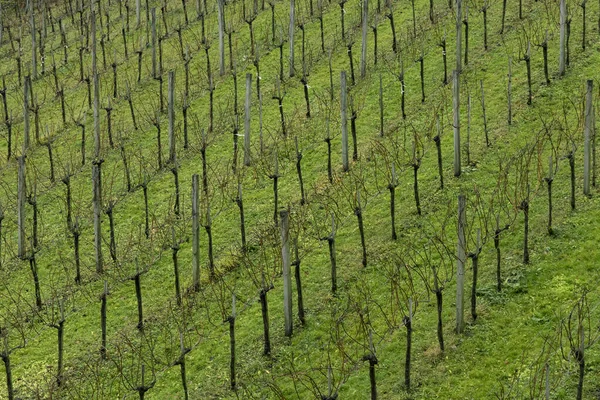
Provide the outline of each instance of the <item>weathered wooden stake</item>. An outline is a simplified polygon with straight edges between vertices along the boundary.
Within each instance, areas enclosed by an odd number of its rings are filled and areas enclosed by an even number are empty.
[[[288,210],[280,210],[281,228],[282,253],[283,269],[284,312],[285,328],[285,334],[287,337],[291,337],[293,332],[292,301],[292,296],[290,256],[289,247],[289,227]]]
[[[468,61],[469,41],[469,24],[468,20],[469,8],[467,4],[465,11],[464,20],[463,18],[463,23],[465,27],[465,48],[464,61],[464,65],[468,65]]]
[[[172,69],[168,74],[168,124],[169,146],[169,158],[168,162],[175,165],[176,159],[176,151],[175,128],[175,109],[174,105],[175,79],[175,73]]]
[[[94,216],[94,236],[95,256],[96,272],[99,274],[103,273],[102,241],[101,223],[102,205],[101,166],[103,160],[99,159],[93,161],[92,168],[93,194]]]
[[[509,56],[508,61],[508,76],[507,93],[508,113],[508,125],[512,125],[512,57]]]
[[[26,216],[25,212],[26,190],[26,183],[25,179],[26,175],[26,170],[25,155],[22,155],[17,158],[18,162],[18,191],[17,195],[18,211],[18,257],[21,259],[25,259],[26,251],[26,229],[25,224]]]
[[[157,60],[156,56],[157,44],[156,16],[156,9],[154,6],[151,10],[151,34],[152,56],[152,76],[155,80],[157,77]]]
[[[367,52],[367,44],[368,22],[368,0],[362,0],[362,32],[361,55],[361,77],[363,80],[366,76]]]
[[[346,77],[346,71],[341,71],[340,77],[341,85],[340,91],[341,113],[341,119],[342,141],[342,163],[343,171],[346,172],[349,170],[348,149],[348,142],[347,119],[347,100]]]
[[[246,83],[245,106],[245,114],[244,137],[244,165],[248,167],[251,165],[250,133],[251,113],[251,101],[252,79],[252,74],[248,73],[246,75]]]
[[[200,287],[200,276],[199,271],[200,267],[199,252],[199,237],[200,233],[199,212],[199,177],[197,173],[192,176],[192,246],[193,290],[198,291]]]
[[[390,192],[390,207],[392,235],[391,234],[392,240],[397,240],[397,236],[395,222],[395,191],[398,184],[395,168],[395,164],[392,162],[391,173],[391,179],[388,185],[388,189]]]
[[[560,30],[559,65],[559,75],[564,77],[566,66],[565,50],[567,37],[566,38],[567,11],[566,4],[566,0],[560,0]]]
[[[289,28],[288,40],[289,42],[289,77],[293,77],[295,75],[294,64],[294,37],[295,21],[294,23],[295,15],[295,0],[290,0]]]
[[[454,140],[454,176],[458,178],[461,174],[461,158],[460,135],[460,104],[459,95],[460,91],[459,86],[459,74],[457,70],[453,70],[453,118]]]
[[[553,160],[552,156],[549,156],[549,165],[548,174],[546,178],[543,179],[547,182],[548,198],[548,225],[547,229],[549,235],[553,235],[552,220],[552,213],[553,209],[552,202],[552,183],[554,178],[553,175]]]
[[[466,199],[464,195],[458,195],[458,234],[457,257],[457,278],[456,311],[456,332],[460,335],[464,329],[464,276],[465,272],[464,268],[466,259],[466,242],[465,238],[466,220]]]
[[[462,14],[462,0],[456,0],[456,6],[457,4],[456,11],[456,71],[459,75],[462,71],[461,63],[462,57],[462,20],[461,22]]]
[[[224,5],[225,0],[218,0],[217,3],[218,7],[218,11],[219,47],[219,72],[222,77],[225,73],[225,47],[224,40],[225,28]]]
[[[590,188],[591,154],[591,140],[593,133],[593,90],[593,80],[587,80],[586,91],[586,96],[584,122],[584,172],[583,187],[584,195],[589,197],[591,195]]]

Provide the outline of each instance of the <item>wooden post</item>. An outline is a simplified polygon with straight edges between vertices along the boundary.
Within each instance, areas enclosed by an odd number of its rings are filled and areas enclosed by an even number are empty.
[[[553,234],[552,221],[552,213],[553,209],[552,200],[552,193],[553,171],[553,159],[551,154],[549,157],[549,168],[547,177],[544,179],[547,183],[548,199],[548,226],[547,228],[549,236]]]
[[[274,207],[274,211],[273,215],[274,221],[274,225],[277,226],[278,224],[278,180],[280,176],[279,173],[278,154],[277,149],[275,149],[274,160],[274,170],[273,174],[269,175],[269,179],[273,179],[273,185]]]
[[[579,5],[582,9],[582,50],[585,51],[586,47],[586,6],[587,0],[583,0]]]
[[[461,159],[460,134],[460,120],[459,111],[460,113],[459,88],[459,74],[457,70],[453,70],[453,118],[454,140],[454,176],[458,178],[461,174]]]
[[[136,14],[136,29],[138,29],[141,23],[141,1],[139,0],[135,0]]]
[[[21,260],[25,258],[26,250],[26,238],[25,219],[26,217],[25,212],[26,190],[26,180],[25,182],[26,172],[25,155],[18,156],[18,191],[17,195],[18,209],[18,256]]]
[[[592,156],[591,154],[592,183],[592,186],[595,187],[597,186],[597,182],[596,153],[596,116],[595,118],[596,113],[594,112],[592,116],[592,124],[591,147]]]
[[[30,137],[30,122],[29,113],[30,109],[29,104],[30,99],[29,98],[31,81],[30,76],[26,76],[24,80],[24,86],[23,84],[24,92],[23,109],[24,115],[23,113],[24,119],[24,131],[23,146],[22,155],[26,154],[29,147]]]
[[[368,21],[368,0],[362,0],[362,33],[361,56],[361,78],[364,79],[366,75],[367,43]]]
[[[572,147],[572,149],[568,155],[567,154],[568,161],[569,159],[571,189],[570,194],[571,194],[570,198],[571,210],[575,210],[576,205],[575,198],[575,145],[573,142]]]
[[[475,251],[468,254],[468,256],[472,261],[472,269],[473,271],[471,293],[471,311],[472,319],[475,321],[478,315],[476,310],[477,302],[477,290],[478,268],[478,258],[480,253],[482,249],[481,240],[481,229],[478,227],[476,237],[476,247]]]
[[[154,6],[151,11],[151,29],[152,59],[152,75],[155,80],[157,77],[157,62],[156,53],[157,41],[156,18],[156,9]]]
[[[34,7],[34,0],[28,0],[29,6],[30,27],[31,35],[32,54],[31,65],[32,69],[33,79],[37,79],[37,69],[36,46],[36,30],[35,26]]]
[[[466,140],[465,149],[466,151],[467,165],[471,165],[470,150],[470,142],[471,120],[471,96],[469,92],[468,91],[467,104],[467,121]]]
[[[585,109],[584,132],[584,176],[583,187],[584,195],[590,196],[590,187],[591,145],[591,138],[593,134],[593,80],[587,80],[587,87]]]
[[[101,226],[102,199],[101,184],[101,166],[102,160],[95,160],[92,165],[93,196],[94,218],[94,236],[95,254],[96,272],[100,274],[103,272],[102,241]]]
[[[174,128],[175,122],[174,94],[175,88],[175,73],[172,69],[168,74],[168,119],[169,151],[169,163],[175,163],[176,159],[176,145]]]
[[[290,46],[289,59],[290,64],[289,67],[289,77],[293,77],[295,75],[294,66],[294,31],[295,25],[294,21],[295,15],[295,0],[290,0],[290,6],[289,29],[289,42]]]
[[[292,292],[290,255],[289,246],[289,227],[288,210],[280,210],[281,228],[282,253],[283,269],[284,310],[285,328],[285,335],[291,338],[293,331],[292,306]]]
[[[225,74],[225,50],[224,39],[225,29],[224,6],[224,0],[217,0],[218,7],[218,11],[219,43],[219,70],[221,76]]]
[[[199,214],[199,177],[197,173],[192,176],[192,236],[193,234],[192,243],[192,252],[193,260],[192,258],[193,276],[193,290],[198,291],[200,287],[200,276],[199,271],[200,267],[199,252],[199,237],[200,233]]]
[[[395,221],[395,192],[397,185],[398,187],[398,182],[396,174],[395,165],[396,164],[392,163],[391,170],[391,179],[388,185],[388,189],[390,192],[390,207],[391,221],[392,235],[391,233],[392,240],[397,240],[396,226]]]
[[[230,387],[232,390],[236,390],[236,366],[235,343],[235,330],[236,308],[236,298],[235,293],[232,293],[232,312],[226,321],[229,322],[230,334]]]
[[[346,78],[346,71],[341,71],[340,79],[341,81],[340,97],[341,107],[341,117],[342,139],[342,163],[343,171],[345,172],[349,170],[348,153],[348,142],[347,119],[347,101]]]
[[[456,0],[457,7],[456,10],[456,70],[459,75],[462,69],[461,65],[462,49],[461,50],[462,44],[462,0]]]
[[[264,153],[264,149],[263,132],[263,122],[262,101],[262,93],[258,93],[259,123],[259,135],[260,153],[261,157]],[[257,77],[257,81],[259,81],[261,77]]]
[[[382,76],[380,73],[379,78],[379,101],[380,131],[380,137],[384,137],[384,108],[383,93],[383,89]]]
[[[459,334],[463,332],[464,328],[464,276],[465,272],[464,268],[466,259],[466,242],[465,238],[466,218],[466,200],[464,195],[458,195],[458,234],[457,257],[457,283],[456,306],[456,332]]]
[[[2,261],[2,240],[1,242],[2,236],[2,223],[5,217],[4,210],[0,203],[0,268],[3,266]]]
[[[560,0],[560,39],[559,62],[559,75],[562,76],[565,74],[566,62],[565,50],[566,46],[566,33],[567,15],[566,0]]]
[[[244,166],[251,166],[250,132],[251,112],[251,100],[252,78],[252,74],[247,72],[246,77],[246,85],[245,108],[245,115],[244,138]]]
[[[508,64],[508,79],[507,92],[508,114],[508,125],[512,125],[512,59],[509,55]]]
[[[528,39],[527,45],[526,52],[523,58],[523,59],[526,63],[527,73],[528,95],[528,99],[527,104],[530,105],[532,104],[532,85],[531,64],[530,46],[530,42]]]
[[[96,159],[100,159],[100,149],[101,145],[100,136],[100,115],[99,117],[100,109],[100,93],[97,67],[96,44],[96,17],[94,12],[92,12],[91,20],[92,38],[92,75],[94,88],[93,109],[94,131],[94,155]]]
[[[467,4],[465,11],[465,15],[464,18],[463,23],[465,27],[465,48],[464,61],[464,65],[468,65],[469,40],[469,24],[468,20],[469,8]]]

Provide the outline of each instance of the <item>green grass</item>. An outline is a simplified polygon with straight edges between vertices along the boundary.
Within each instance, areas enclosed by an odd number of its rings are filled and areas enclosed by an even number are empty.
[[[137,85],[137,60],[130,46],[146,33],[133,27],[128,35],[129,59],[124,58],[117,4],[111,5],[111,40],[106,52],[109,65],[116,50],[120,96],[129,79],[140,129],[133,130],[127,102],[122,97],[112,101],[114,131],[122,134],[136,185],[146,169],[151,175],[149,190],[153,240],[143,238],[143,199],[141,189],[127,194],[119,151],[108,147],[105,114],[102,110],[104,197],[118,199],[115,214],[119,264],[109,262],[107,217],[104,222],[106,273],[101,277],[94,274],[90,166],[93,144],[93,123],[85,83],[78,83],[78,32],[66,17],[70,63],[62,66],[59,34],[49,34],[46,55],[55,49],[59,75],[74,119],[86,113],[87,165],[80,167],[79,130],[70,119],[63,128],[51,75],[35,80],[34,91],[42,103],[40,121],[53,134],[58,178],[69,165],[76,173],[73,179],[74,213],[81,218],[83,285],[75,285],[72,240],[65,229],[64,184],[50,182],[46,148],[35,145],[28,156],[28,187],[36,179],[40,214],[40,245],[37,257],[45,309],[40,314],[34,311],[32,280],[28,264],[16,259],[16,163],[13,159],[3,165],[0,202],[5,210],[1,302],[5,324],[23,327],[28,343],[10,355],[18,398],[116,398],[138,396],[131,389],[141,383],[140,370],[155,371],[156,381],[147,398],[183,398],[178,366],[172,365],[179,352],[179,330],[184,331],[190,398],[235,398],[229,387],[229,326],[222,321],[229,312],[231,289],[237,294],[238,397],[248,398],[310,398],[327,392],[327,368],[332,365],[334,387],[342,398],[367,398],[369,391],[367,363],[360,361],[368,345],[357,311],[367,307],[379,363],[376,370],[380,398],[494,398],[503,386],[527,390],[530,369],[536,367],[545,337],[549,336],[552,398],[574,398],[577,378],[575,362],[560,361],[556,335],[561,320],[585,287],[597,282],[598,199],[581,196],[582,124],[579,120],[585,79],[597,77],[597,27],[588,31],[590,45],[584,54],[579,48],[580,14],[574,14],[571,36],[571,65],[565,77],[544,85],[541,48],[532,48],[534,103],[528,107],[525,64],[518,61],[521,29],[538,23],[549,28],[551,71],[556,71],[558,47],[557,6],[551,5],[553,22],[548,22],[543,3],[525,3],[526,20],[519,22],[516,7],[509,7],[505,36],[499,36],[501,3],[494,3],[489,12],[489,51],[483,51],[481,14],[470,5],[470,62],[462,74],[461,113],[464,141],[467,92],[472,95],[471,157],[475,166],[465,166],[462,178],[452,179],[451,87],[441,85],[442,63],[439,35],[448,32],[448,68],[454,65],[453,16],[442,3],[436,5],[438,25],[429,24],[427,2],[416,2],[419,34],[414,41],[406,33],[413,30],[409,4],[395,4],[395,18],[404,59],[408,120],[404,124],[400,112],[399,65],[391,53],[391,32],[386,18],[379,24],[379,66],[373,67],[373,36],[369,35],[369,74],[350,90],[360,111],[357,121],[359,159],[345,175],[340,164],[339,71],[349,69],[345,48],[340,42],[339,7],[333,3],[324,12],[327,46],[333,48],[334,101],[330,104],[328,58],[320,52],[319,21],[306,18],[307,48],[310,54],[311,119],[304,118],[304,99],[299,77],[286,80],[284,106],[289,138],[280,137],[277,104],[271,97],[279,67],[279,50],[270,46],[270,9],[260,13],[254,24],[259,42],[265,154],[259,158],[256,74],[250,60],[248,27],[238,19],[234,36],[240,110],[243,114],[245,72],[253,73],[252,165],[236,176],[231,175],[233,86],[230,74],[219,78],[216,6],[212,3],[206,29],[211,39],[210,57],[215,81],[215,123],[207,151],[216,263],[219,281],[209,282],[207,271],[207,238],[201,230],[202,292],[186,295],[182,309],[175,304],[170,246],[171,225],[184,242],[178,255],[183,288],[191,286],[191,174],[200,172],[200,131],[208,126],[208,91],[204,51],[200,47],[200,23],[195,21],[182,31],[184,44],[191,46],[190,148],[183,151],[182,104],[184,74],[176,33],[164,41],[164,68],[176,70],[179,177],[182,188],[182,217],[173,217],[173,177],[168,169],[157,171],[155,130],[149,121],[158,106],[158,83],[150,77],[150,47],[144,50],[142,81]],[[470,248],[473,244],[475,187],[486,201],[496,186],[499,161],[504,165],[527,144],[530,148],[542,127],[541,119],[561,118],[566,101],[568,132],[577,138],[577,211],[570,212],[568,161],[560,159],[554,183],[554,237],[546,235],[546,193],[543,181],[550,148],[547,140],[530,164],[531,204],[531,265],[521,265],[522,215],[511,205],[501,223],[513,222],[502,238],[504,292],[495,292],[495,252],[489,235],[480,258],[478,321],[469,321],[465,335],[454,334],[454,278],[444,291],[445,354],[437,350],[435,300],[411,267],[414,291],[408,291],[407,270],[395,271],[394,265],[411,265],[416,247],[438,234],[446,216],[445,245],[455,250],[456,195],[461,191],[469,196]],[[296,319],[292,339],[284,338],[279,231],[272,226],[272,167],[275,150],[280,161],[280,207],[291,207],[292,237],[298,236],[307,321],[303,328]],[[3,43],[1,73],[7,77],[9,107],[15,119],[13,147],[18,150],[22,139],[21,96],[9,43]],[[257,286],[262,272],[276,286],[269,294],[273,358],[262,357],[262,324]],[[409,395],[403,385],[406,296],[416,301],[413,342],[413,389]],[[65,386],[56,389],[56,330],[47,325],[57,313],[59,297],[65,303]],[[330,212],[337,216],[338,297],[331,296],[328,248],[319,238],[328,235]],[[423,215],[416,215],[412,191],[411,145],[414,132],[419,135],[424,151],[419,177]],[[399,174],[397,216],[398,242],[390,241],[387,179],[392,159]],[[142,278],[146,331],[139,335],[132,276],[136,260],[149,271]],[[243,182],[249,251],[247,260],[241,257],[237,208],[234,201],[238,179]],[[108,361],[100,361],[99,295],[108,280]],[[347,2],[346,26],[354,37],[355,72],[359,73],[360,38],[358,1]],[[369,263],[363,270],[354,196],[357,185],[361,190]],[[442,119],[445,190],[438,190],[434,119],[437,112]],[[585,399],[597,395],[598,345],[588,351]],[[506,56],[513,55],[513,126],[506,126]],[[295,165],[294,136],[303,152],[302,167],[309,204],[301,207]],[[491,149],[484,145],[478,80],[484,80]],[[377,138],[379,74],[384,84],[386,137]],[[336,181],[327,182],[325,126],[329,118]],[[418,54],[424,48],[426,103],[421,105]],[[112,94],[111,66],[101,72],[102,101]],[[405,297],[392,303],[389,277],[400,278]],[[168,16],[170,30],[183,18],[180,3],[170,4]],[[276,3],[277,21],[284,33],[289,4]],[[167,153],[167,114],[161,116],[164,159]],[[552,140],[563,140],[558,156],[566,154],[565,134],[555,127]],[[301,34],[296,32],[296,70],[300,74]],[[10,329],[11,346],[20,343],[16,327]],[[31,56],[30,44],[23,40],[24,60]],[[599,10],[588,8],[588,27]],[[515,180],[513,167],[508,177],[510,195]],[[597,290],[590,294],[590,303],[597,306]],[[194,19],[194,4],[187,4],[190,20]],[[0,143],[0,154],[6,154],[6,140]],[[91,68],[90,54],[85,53],[86,67]],[[288,44],[283,46],[286,72]],[[465,292],[470,293],[470,268]],[[241,12],[240,3],[228,6]]]

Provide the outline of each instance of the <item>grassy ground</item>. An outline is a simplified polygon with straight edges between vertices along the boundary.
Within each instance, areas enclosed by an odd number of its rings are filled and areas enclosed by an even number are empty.
[[[579,297],[582,289],[596,282],[597,199],[582,197],[582,99],[585,79],[597,79],[597,29],[588,30],[589,45],[584,53],[579,46],[581,10],[572,5],[571,64],[566,77],[544,84],[542,49],[532,46],[533,105],[528,107],[525,62],[517,62],[523,51],[523,33],[549,29],[550,71],[555,73],[558,50],[557,4],[524,3],[525,20],[520,22],[515,4],[508,7],[505,35],[499,35],[501,3],[492,3],[489,12],[489,50],[484,52],[481,14],[470,4],[469,62],[461,76],[461,113],[464,141],[467,94],[472,95],[471,160],[459,179],[452,178],[451,85],[442,85],[442,55],[437,43],[446,30],[449,66],[454,65],[454,15],[442,3],[436,5],[436,26],[429,23],[427,2],[416,2],[418,36],[413,40],[410,5],[396,4],[394,13],[405,69],[407,121],[401,121],[399,63],[392,53],[390,23],[381,16],[378,66],[373,66],[373,35],[369,35],[369,72],[350,92],[359,110],[357,122],[359,158],[345,175],[340,164],[339,71],[349,69],[347,53],[340,39],[339,5],[325,5],[326,46],[333,49],[334,101],[329,102],[329,58],[320,52],[319,21],[308,16],[306,4],[301,3],[310,58],[311,118],[305,118],[303,93],[299,78],[286,79],[284,107],[289,137],[281,137],[276,100],[271,99],[279,66],[279,49],[270,45],[270,9],[261,12],[254,23],[260,51],[264,154],[260,155],[256,74],[251,62],[248,27],[236,17],[234,38],[240,110],[243,106],[245,73],[253,73],[252,166],[231,175],[233,88],[231,75],[219,77],[216,7],[210,4],[206,27],[211,41],[210,56],[215,82],[215,125],[207,151],[216,263],[219,279],[211,283],[208,278],[207,237],[201,232],[202,292],[185,296],[182,308],[175,303],[170,245],[172,225],[183,242],[178,256],[183,288],[191,286],[191,174],[201,173],[200,132],[208,126],[206,58],[200,42],[200,21],[182,29],[183,43],[190,46],[190,149],[183,149],[182,106],[184,71],[176,33],[163,42],[165,70],[176,70],[179,175],[182,188],[182,216],[173,216],[174,189],[171,171],[157,169],[156,132],[150,121],[158,107],[158,82],[151,78],[150,47],[144,48],[142,80],[137,84],[137,61],[131,46],[146,35],[144,28],[134,29],[132,12],[128,59],[122,49],[117,3],[111,6],[111,39],[107,47],[108,64],[116,53],[119,75],[119,99],[112,99],[115,138],[126,147],[135,186],[148,174],[152,230],[151,241],[143,237],[143,191],[127,192],[119,150],[110,148],[106,132],[106,113],[102,110],[104,196],[115,200],[118,263],[109,262],[107,217],[103,224],[107,270],[102,278],[94,273],[90,167],[93,146],[92,115],[87,106],[87,87],[78,80],[78,29],[65,17],[69,44],[69,64],[61,65],[60,34],[48,34],[46,54],[54,48],[59,77],[65,89],[70,121],[63,128],[50,74],[34,81],[42,123],[54,138],[57,181],[50,183],[47,150],[37,144],[28,155],[28,188],[37,182],[41,242],[36,255],[45,307],[36,313],[29,264],[16,258],[16,164],[14,158],[3,164],[0,202],[4,208],[1,304],[11,347],[20,344],[19,326],[27,337],[26,346],[11,353],[14,379],[18,397],[112,398],[138,396],[132,389],[141,384],[141,364],[146,364],[146,381],[157,378],[148,398],[183,398],[177,358],[183,331],[190,398],[224,398],[237,396],[229,390],[228,316],[232,289],[237,295],[238,398],[305,398],[327,393],[327,369],[332,365],[332,385],[342,398],[365,398],[369,390],[367,363],[359,361],[368,349],[366,332],[357,312],[367,310],[376,348],[378,392],[381,398],[493,398],[503,392],[528,398],[530,377],[548,359],[553,398],[573,398],[577,386],[576,362],[561,361],[557,334],[561,319]],[[568,110],[561,130],[554,120],[553,142],[562,141],[554,184],[554,236],[546,235],[547,201],[543,179],[551,149],[546,139],[530,165],[531,205],[531,265],[521,264],[523,215],[510,204],[500,222],[512,224],[502,237],[504,291],[495,290],[495,254],[488,228],[480,261],[477,322],[467,319],[466,334],[455,335],[455,286],[453,277],[444,292],[444,329],[447,351],[439,353],[436,337],[435,297],[424,285],[417,272],[429,270],[413,258],[427,253],[446,220],[444,244],[455,249],[456,195],[461,192],[469,196],[469,249],[474,245],[476,193],[489,202],[497,183],[500,162],[504,167],[523,147],[532,148],[544,123]],[[279,160],[279,205],[291,207],[292,237],[298,237],[307,320],[305,327],[295,321],[294,337],[286,339],[283,332],[281,264],[278,231],[273,226],[272,173],[274,156]],[[84,283],[75,286],[72,239],[65,229],[64,187],[59,180],[68,167],[73,173],[74,211],[82,223],[81,253]],[[22,94],[8,42],[3,44],[1,72],[7,79],[9,108],[13,113],[13,149],[19,149],[22,138]],[[275,285],[269,296],[273,357],[262,357],[262,324],[258,294],[261,273]],[[405,391],[403,374],[406,339],[402,323],[409,297],[414,301],[412,392]],[[57,319],[59,298],[65,305],[65,385],[56,388],[56,330],[48,325]],[[331,296],[328,248],[321,238],[329,234],[329,213],[335,212],[337,227],[338,296]],[[108,302],[109,361],[99,360],[99,299],[105,279],[110,287]],[[423,215],[417,217],[412,192],[411,148],[415,131],[424,146],[419,179]],[[397,241],[390,241],[388,178],[392,160],[398,172]],[[566,135],[576,137],[577,211],[570,210]],[[235,197],[237,180],[243,183],[249,246],[248,257],[242,257]],[[360,38],[358,1],[350,1],[345,5],[347,33],[356,39],[353,50],[357,77],[359,72]],[[132,276],[137,261],[148,272],[142,276],[146,330],[139,334]],[[361,191],[369,265],[362,269],[359,230],[353,213],[357,186]],[[442,119],[445,190],[439,190],[434,137],[436,114]],[[584,399],[597,396],[598,346],[589,349]],[[508,55],[513,57],[513,126],[506,126],[506,78]],[[294,136],[298,138],[308,204],[301,207],[295,164]],[[384,86],[386,137],[378,138],[378,95],[380,75]],[[483,79],[491,148],[485,147],[478,81]],[[327,183],[326,121],[331,129],[335,183]],[[85,116],[87,163],[80,166],[80,130],[72,120]],[[101,71],[102,103],[112,94],[111,65]],[[418,56],[424,49],[426,102],[421,105]],[[167,14],[170,32],[182,19],[181,4],[172,3]],[[129,80],[139,129],[134,131],[124,89]],[[282,35],[286,30],[287,4],[276,3],[276,15]],[[301,32],[296,33],[296,69],[300,74]],[[167,114],[161,115],[162,141],[167,144]],[[507,178],[511,197],[516,176],[512,167]],[[454,258],[446,257],[443,265],[452,277]],[[241,11],[241,4],[228,5],[228,17]],[[391,298],[395,281],[403,289],[397,299]],[[23,51],[25,61],[32,51],[24,38]],[[597,290],[589,295],[591,305],[597,306]],[[598,15],[592,4],[587,25]],[[193,4],[188,4],[190,19],[195,15]],[[0,154],[6,154],[6,141],[1,142]],[[286,71],[288,44],[283,45]],[[541,353],[547,337],[550,349]],[[86,70],[92,63],[85,53]]]

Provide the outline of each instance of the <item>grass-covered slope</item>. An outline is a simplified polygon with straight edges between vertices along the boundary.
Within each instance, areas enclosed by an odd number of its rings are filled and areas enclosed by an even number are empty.
[[[257,77],[241,1],[225,5],[226,24],[232,26],[232,52],[237,76],[239,132],[234,131],[234,81],[226,35],[226,74],[219,75],[217,2],[208,3],[204,22],[214,86],[214,128],[209,130],[210,81],[197,4],[187,3],[189,24],[186,25],[181,2],[167,2],[167,35],[163,38],[164,102],[167,101],[167,71],[174,70],[180,216],[173,214],[176,190],[170,164],[159,170],[155,118],[159,109],[159,82],[151,76],[151,44],[147,44],[146,5],[143,3],[139,28],[135,24],[135,3],[129,2],[128,58],[122,45],[120,3],[102,1],[106,66],[98,43],[101,107],[106,107],[110,98],[114,147],[110,148],[106,111],[100,110],[104,207],[114,202],[117,263],[111,260],[108,215],[102,215],[105,273],[95,274],[91,167],[94,156],[93,117],[86,82],[79,82],[80,14],[66,15],[70,3],[53,5],[54,30],[48,20],[44,74],[33,80],[42,142],[52,139],[55,180],[51,181],[48,148],[35,140],[35,114],[31,112],[31,148],[27,151],[27,193],[36,186],[39,242],[35,250],[43,307],[37,310],[30,262],[17,257],[17,156],[23,154],[23,86],[18,79],[16,55],[5,30],[0,52],[12,127],[12,153],[8,160],[7,126],[2,125],[0,202],[5,218],[2,220],[1,323],[6,332],[16,398],[137,398],[145,365],[146,396],[154,399],[184,398],[178,359],[183,345],[189,398],[313,398],[339,393],[339,398],[368,398],[370,389],[368,361],[370,335],[379,361],[375,368],[379,399],[543,398],[547,382],[551,398],[573,398],[577,390],[578,367],[561,326],[586,287],[591,318],[585,332],[588,341],[598,336],[598,192],[582,196],[583,100],[586,79],[597,80],[598,61],[597,4],[588,4],[586,51],[581,50],[582,8],[571,2],[570,63],[565,76],[558,78],[558,2],[523,2],[523,19],[519,19],[518,2],[508,2],[504,34],[500,34],[502,2],[489,3],[487,52],[483,48],[482,2],[469,3],[469,61],[461,73],[461,132],[465,144],[468,129],[471,165],[467,163],[464,145],[462,175],[453,177],[452,84],[444,85],[440,42],[446,35],[449,79],[455,62],[455,12],[445,2],[434,2],[434,23],[429,20],[429,2],[415,1],[415,26],[410,1],[392,4],[399,52],[392,52],[392,33],[384,4],[370,3],[370,24],[378,21],[378,57],[375,65],[373,31],[369,28],[366,78],[360,78],[360,2],[350,0],[344,6],[346,41],[341,40],[340,5],[323,1],[325,53],[322,53],[318,3],[296,2],[296,20],[304,23],[311,117],[307,118],[302,79],[302,30],[295,28],[296,77],[289,78],[288,3],[275,2],[276,39],[271,34],[271,6],[259,4],[253,25],[261,77]],[[293,337],[284,336],[281,236],[273,222],[273,181],[275,159],[278,161],[279,208],[290,208],[290,237],[298,243],[306,321],[302,326],[296,316]],[[476,321],[469,316],[472,269],[469,259],[465,276],[465,332],[455,334],[457,194],[466,194],[468,252],[476,251],[476,229],[482,229]],[[205,224],[208,203],[211,213],[216,278],[209,279],[208,239],[204,227],[200,233],[201,291],[192,292],[191,174],[202,174],[202,132],[206,132],[208,196],[201,190],[201,222]],[[356,85],[348,84],[356,111],[358,160],[344,173],[341,168],[340,71],[350,71],[346,42],[352,39]],[[71,173],[72,208],[80,226],[81,283],[76,285],[72,235],[66,225],[65,185],[60,181]],[[22,25],[22,68],[25,70],[32,59],[26,12],[20,21],[9,4],[3,6],[2,24],[10,27],[14,42]],[[598,397],[599,342],[587,348],[583,399]],[[252,73],[251,166],[243,167],[245,73]],[[229,323],[232,291],[236,296],[237,391],[230,391]],[[444,282],[443,331],[446,351],[439,351],[432,265]],[[263,357],[263,324],[258,290],[274,284],[268,293],[272,355]],[[181,26],[183,51],[189,47],[188,148],[184,148],[183,104],[186,77],[176,28]],[[402,320],[413,303],[411,389],[405,387],[406,330]],[[523,211],[519,209],[529,183],[530,265],[523,265]],[[107,360],[100,359],[100,296],[107,281]],[[61,303],[64,309],[64,377],[57,386],[57,328]],[[547,156],[553,155],[553,235],[547,235]],[[337,295],[332,295],[329,248],[332,212],[336,222]],[[397,240],[392,241],[388,187],[393,163],[399,183],[395,190]],[[176,304],[172,258],[173,232],[179,245],[178,264],[183,293],[182,306]],[[236,201],[238,183],[242,183],[248,250],[243,252]],[[141,276],[145,330],[137,330],[136,268],[148,271]],[[531,43],[533,105],[527,105],[527,72],[522,60],[528,37]],[[502,292],[496,291],[496,214],[502,227],[511,226],[500,234]],[[287,136],[282,136],[277,99],[282,39],[284,77],[281,87]],[[355,208],[359,191],[367,251],[367,267],[361,266],[362,250]],[[575,144],[576,210],[570,208],[570,169],[566,156]],[[421,162],[417,171],[422,215],[417,215],[413,193],[413,145]],[[440,124],[444,188],[440,189],[434,137]],[[512,58],[512,125],[507,124],[507,63]],[[60,98],[55,95],[54,56],[59,86],[64,87],[68,123],[62,123]],[[160,114],[162,160],[168,159],[167,112]],[[140,184],[148,179],[150,239],[144,233],[144,194]],[[307,203],[302,205],[296,166],[297,138]],[[550,84],[545,81],[541,46],[547,29]],[[484,89],[490,147],[485,146],[480,81]],[[379,136],[379,88],[381,79],[384,103],[384,137]],[[331,135],[333,182],[328,182],[326,133]],[[68,45],[65,64],[57,19],[62,18]],[[404,68],[406,119],[401,114],[402,88],[398,78]],[[134,128],[125,89],[130,87],[138,129]],[[420,56],[424,61],[425,103],[421,103]],[[131,171],[133,190],[127,191],[123,153]],[[28,237],[33,230],[33,206],[26,205]],[[91,74],[89,47],[83,51],[84,75]],[[165,34],[160,4],[154,2],[160,34]],[[85,164],[82,165],[80,122],[85,125]],[[260,138],[258,78],[262,95],[262,148]],[[113,62],[117,65],[118,98],[113,98]],[[233,142],[238,135],[237,172],[233,172]],[[142,73],[139,83],[137,50],[142,46]],[[471,96],[470,128],[467,128],[467,103]],[[0,387],[6,388],[6,376],[0,373]],[[39,29],[44,14],[36,13]]]

